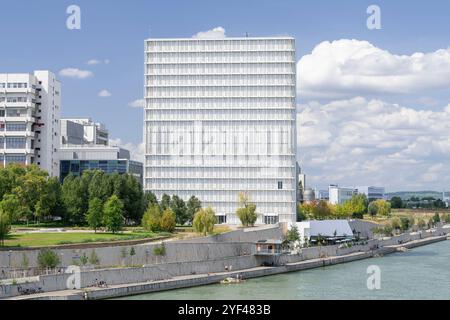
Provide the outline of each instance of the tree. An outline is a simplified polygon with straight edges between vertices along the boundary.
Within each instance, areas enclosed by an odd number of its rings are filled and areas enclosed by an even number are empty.
[[[187,203],[187,211],[186,209],[187,222],[190,224],[192,224],[194,217],[196,212],[201,209],[201,202],[197,197],[193,196],[191,196]]]
[[[144,209],[143,194],[142,187],[140,183],[134,175],[128,174],[121,175],[124,182],[125,189],[125,193],[123,195],[125,217],[129,220],[136,222],[141,220],[143,215]]]
[[[388,216],[391,212],[391,204],[385,200],[379,199],[374,201],[371,201],[368,207],[368,212],[372,217],[376,215],[384,216]]]
[[[291,249],[293,249],[294,245],[300,240],[300,234],[297,226],[295,225],[293,225],[287,232],[285,237],[284,244],[286,246],[290,248]]]
[[[86,206],[84,201],[88,201],[87,193],[83,182],[80,177],[76,177],[70,174],[63,180],[62,191],[62,198],[64,206],[65,206],[66,214],[65,218],[66,222],[72,222],[76,224],[83,224],[85,220]]]
[[[114,233],[122,229],[124,217],[123,216],[123,203],[116,195],[112,195],[107,201],[104,206],[103,213],[103,223],[108,230]]]
[[[392,208],[399,209],[404,207],[404,205],[403,200],[399,197],[397,196],[393,196],[390,201],[391,205]]]
[[[215,213],[211,207],[209,207],[205,209],[203,208],[201,209],[195,214],[193,222],[193,226],[195,231],[201,233],[205,236],[213,231],[214,227],[214,226],[217,222],[216,218]]]
[[[391,224],[393,230],[400,230],[401,228],[401,222],[399,218],[397,217],[396,217],[392,219]]]
[[[60,263],[60,259],[57,253],[56,252],[46,248],[41,250],[40,251],[37,258],[38,265],[41,269],[50,268],[56,268]]]
[[[112,195],[112,186],[110,176],[114,176],[112,175],[108,176],[104,171],[98,170],[94,170],[88,187],[89,201],[95,198],[97,198],[104,202]],[[119,193],[118,197],[122,196]],[[117,175],[119,174],[114,174]]]
[[[322,200],[321,200],[317,202],[316,203],[314,207],[313,205],[312,214],[313,218],[319,220],[323,220],[331,217],[332,213],[332,212],[326,201]]]
[[[93,198],[93,199],[89,201],[89,207],[88,212],[86,218],[87,221],[89,226],[94,229],[94,230],[96,234],[98,227],[99,229],[102,225],[103,219],[103,204],[101,199],[97,198]]]
[[[426,223],[424,219],[422,218],[421,217],[418,221],[418,228],[421,230],[425,229],[426,225]]]
[[[3,199],[0,203],[0,210],[1,210],[6,214],[7,214],[11,223],[16,221],[23,217],[25,217],[30,214],[29,213],[28,208],[22,205],[16,194],[4,194]]]
[[[412,226],[411,224],[411,220],[409,218],[405,217],[401,217],[400,221],[401,223],[400,228],[402,231],[406,231],[410,229]]]
[[[307,219],[307,216],[304,211],[301,204],[298,204],[297,207],[297,222],[299,222],[303,221]]]
[[[160,222],[160,227],[161,231],[169,232],[173,232],[175,230],[176,224],[176,216],[174,212],[169,208],[165,210],[164,209]]]
[[[237,209],[236,213],[241,222],[244,227],[253,226],[254,226],[255,223],[257,219],[256,209],[256,205],[252,203],[249,201],[249,197],[246,193],[242,192],[239,195],[239,204],[241,207]]]
[[[0,208],[0,245],[2,246],[4,245],[4,241],[6,237],[10,231],[11,223],[9,215],[1,210]]]
[[[433,221],[434,225],[435,225],[441,221],[439,213],[436,212],[433,217]]]
[[[161,222],[162,216],[160,206],[156,203],[157,204],[150,205],[144,215],[143,214],[142,223],[141,221],[142,226],[145,230],[154,232],[161,231]]]
[[[151,205],[158,204],[157,198],[155,194],[153,192],[149,191],[148,191],[143,195],[144,211],[146,211],[149,207]]]
[[[176,219],[176,223],[180,225],[184,225],[188,220],[187,213],[187,208],[185,202],[181,198],[176,195],[173,195],[171,200],[170,203],[170,209],[175,213]]]
[[[353,197],[344,204],[348,205],[351,209],[353,218],[357,218],[362,219],[364,214],[367,213],[368,200],[365,194],[358,194],[351,196]]]
[[[161,199],[161,204],[160,202],[161,210],[163,211],[170,207],[170,196],[166,194],[163,194],[162,198]]]
[[[377,215],[379,209],[376,201],[371,201],[373,202],[369,203],[368,209],[368,213],[372,218]]]

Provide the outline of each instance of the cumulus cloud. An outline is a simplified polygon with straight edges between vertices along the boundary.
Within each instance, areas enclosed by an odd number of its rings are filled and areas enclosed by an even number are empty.
[[[335,99],[349,98],[356,95],[377,94],[385,95],[396,94],[407,94],[436,89],[442,89],[450,87],[450,47],[427,53],[418,52],[411,55],[398,55],[379,48],[366,41],[343,39],[330,42],[326,41],[317,45],[310,54],[303,56],[297,64],[298,73],[299,93],[301,97],[318,99],[322,98]]]
[[[135,108],[143,108],[145,104],[145,100],[143,99],[138,99],[136,100],[135,100],[129,103],[128,106]]]
[[[105,90],[101,90],[98,94],[98,96],[103,98],[110,97],[112,95],[108,90],[104,89]]]
[[[66,68],[59,71],[59,75],[63,77],[75,78],[80,79],[85,79],[94,76],[94,74],[90,71],[86,70],[82,70],[75,68]]]
[[[193,38],[202,39],[221,39],[226,37],[225,30],[223,27],[219,26],[210,30],[199,32],[193,36]]]
[[[117,146],[121,147],[130,151],[131,159],[137,161],[144,162],[145,154],[145,146],[143,142],[138,144],[137,144],[130,142],[125,142],[123,141],[119,138],[114,138],[109,140],[109,142],[111,146]]]
[[[304,170],[309,176],[310,186],[320,185],[324,186],[330,183],[338,183],[344,185],[381,185],[392,189],[417,189],[433,187],[438,190],[444,187],[450,177],[450,165],[448,158],[450,151],[450,106],[436,111],[415,109],[375,99],[367,99],[362,96],[350,99],[333,101],[327,103],[309,102],[298,106],[298,143],[300,159]]]

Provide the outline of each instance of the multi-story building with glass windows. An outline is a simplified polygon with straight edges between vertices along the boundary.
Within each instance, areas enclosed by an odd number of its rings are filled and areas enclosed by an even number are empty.
[[[59,164],[57,154],[60,145],[59,124],[61,101],[61,84],[50,71],[36,71],[32,74],[16,74],[0,73],[0,167],[9,163],[36,164],[48,171],[51,176],[57,176],[59,172]]]
[[[180,39],[149,39],[145,41],[145,123],[144,130],[146,150],[144,188],[156,193],[159,198],[164,194],[176,194],[185,199],[193,195],[197,196],[205,206],[212,206],[221,223],[240,223],[235,214],[238,204],[238,192],[246,192],[257,207],[258,223],[272,223],[295,220],[296,206],[296,75],[295,40],[290,37],[270,38]]]
[[[60,178],[62,182],[67,175],[71,174],[77,176],[81,176],[85,170],[100,170],[106,173],[116,173],[123,174],[128,173],[136,177],[138,181],[142,184],[143,170],[142,162],[132,161],[131,159],[129,150],[114,146],[94,145],[65,145],[59,150],[60,164]]]

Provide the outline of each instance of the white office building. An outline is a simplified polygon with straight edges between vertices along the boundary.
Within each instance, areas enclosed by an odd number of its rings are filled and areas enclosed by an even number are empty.
[[[246,192],[257,206],[258,223],[275,223],[281,221],[295,221],[296,193],[296,71],[295,40],[290,37],[270,38],[180,39],[149,39],[145,41],[145,123],[144,132],[146,149],[144,189],[152,191],[160,198],[164,194],[177,194],[185,200],[195,194],[202,202],[203,206],[212,206],[221,223],[238,224],[236,213],[239,192]]]
[[[331,185],[330,184],[328,193],[329,199],[329,203],[332,204],[342,204],[347,201],[351,199],[353,195],[357,194],[357,189],[356,189],[352,187],[340,187],[337,185]]]
[[[59,166],[57,151],[60,145],[60,128],[61,86],[54,74],[48,71],[36,71],[31,74],[18,74],[0,73],[0,165],[4,166],[10,163],[20,163],[28,165],[35,163],[48,172],[52,176],[58,176]]]
[[[109,133],[104,124],[92,121],[90,118],[72,118],[70,119],[61,119],[61,142],[63,145],[68,144],[86,144],[103,145],[107,146],[109,143]]]
[[[368,200],[371,201],[375,200],[384,199],[385,192],[385,188],[384,187],[366,186],[357,186],[359,187],[355,187],[355,188],[359,194],[365,194]]]

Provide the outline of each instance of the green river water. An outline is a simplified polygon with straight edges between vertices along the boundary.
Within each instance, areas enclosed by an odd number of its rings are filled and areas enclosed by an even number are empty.
[[[424,299],[450,299],[450,240],[416,248],[404,253],[400,253],[321,268],[246,280],[244,283],[226,285],[218,284],[153,293],[127,297],[120,299],[159,300],[167,299],[182,300],[234,299],[238,300],[253,299],[271,300],[284,299]],[[368,290],[367,285],[367,268],[372,265],[379,266],[381,273],[381,288],[377,290]]]

